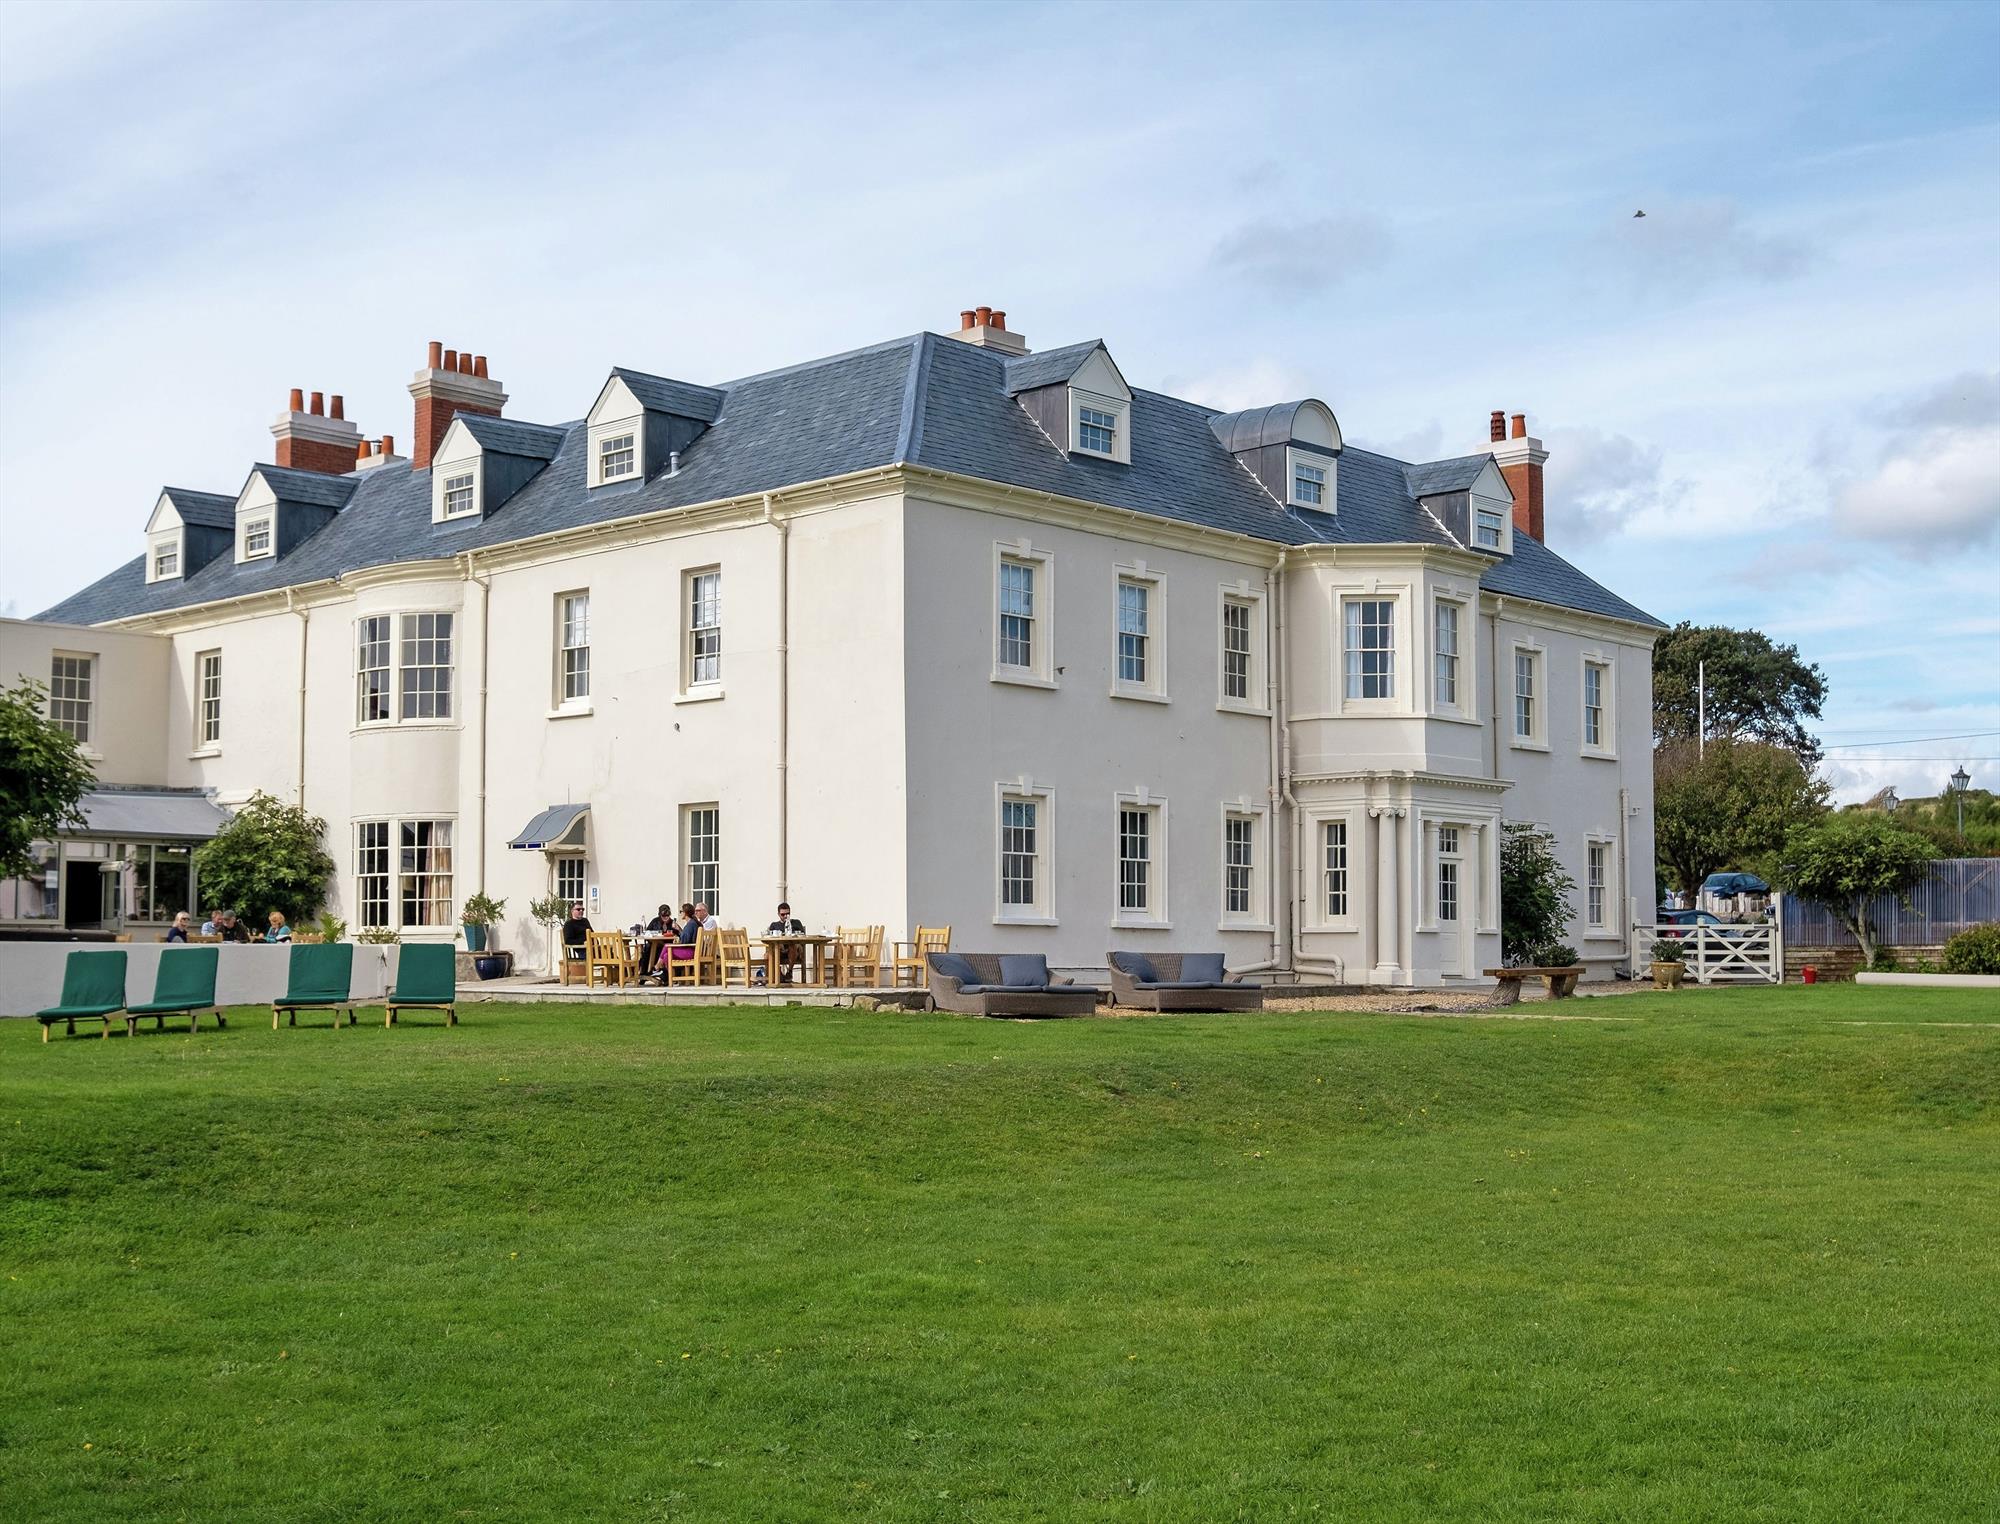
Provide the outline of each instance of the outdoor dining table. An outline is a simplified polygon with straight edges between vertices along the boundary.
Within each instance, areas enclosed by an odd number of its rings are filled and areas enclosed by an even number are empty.
[[[827,948],[834,940],[832,936],[812,934],[785,934],[771,933],[760,938],[763,955],[767,988],[778,986],[780,978],[779,957],[781,949],[792,947],[805,949],[799,973],[800,983],[823,987],[827,982]]]

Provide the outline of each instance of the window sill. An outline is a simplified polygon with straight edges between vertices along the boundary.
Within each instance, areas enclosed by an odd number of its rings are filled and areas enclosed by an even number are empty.
[[[1268,922],[1225,921],[1218,923],[1218,931],[1224,933],[1247,933],[1270,934],[1276,931],[1275,925]]]
[[[1395,699],[1377,699],[1347,697],[1342,699],[1335,717],[1342,718],[1377,717],[1390,717],[1399,718],[1410,717],[1411,712]]]
[[[360,723],[351,727],[351,735],[392,732],[456,730],[462,728],[458,720],[413,719],[401,721],[392,720]]]
[[[1130,931],[1167,931],[1172,929],[1173,923],[1167,920],[1114,918],[1110,924],[1113,930]]]
[[[203,760],[216,758],[222,756],[222,751],[218,745],[190,751],[187,755],[187,760]]]
[[[1216,708],[1218,712],[1238,714],[1253,717],[1269,718],[1273,712],[1271,708],[1254,706],[1243,702],[1224,700],[1217,703]]]
[[[103,753],[87,743],[80,743],[77,748],[78,755],[88,761],[100,763],[103,759]]]
[[[677,705],[700,703],[724,699],[725,692],[720,683],[689,688],[675,695],[672,702]]]
[[[990,923],[999,926],[1054,927],[1060,923],[1052,916],[995,915]]]
[[[1147,689],[1124,685],[1114,685],[1110,690],[1110,697],[1117,699],[1165,705],[1171,703],[1170,697],[1163,693]]]
[[[1014,669],[994,668],[990,675],[991,683],[1047,690],[1057,690],[1061,686],[1056,680],[1038,675],[1024,669]]]
[[[1622,944],[1623,938],[1620,933],[1607,929],[1594,929],[1584,932],[1583,940],[1587,942],[1609,942],[1615,944]]]
[[[1616,752],[1597,749],[1585,748],[1579,752],[1581,759],[1611,762],[1615,762],[1619,759]]]
[[[1456,724],[1481,728],[1482,722],[1476,718],[1454,711],[1434,710],[1429,717],[1436,722]]]
[[[548,711],[546,718],[552,721],[592,716],[595,707],[587,703],[560,706]]]
[[[1547,753],[1551,750],[1546,742],[1526,739],[1516,737],[1509,740],[1510,749]]]

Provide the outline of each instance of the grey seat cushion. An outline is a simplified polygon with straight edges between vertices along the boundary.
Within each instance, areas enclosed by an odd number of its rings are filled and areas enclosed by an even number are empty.
[[[1225,982],[1220,980],[1184,980],[1157,982],[1147,985],[1148,989],[1167,990],[1213,990],[1230,988]]]
[[[930,968],[939,975],[959,980],[962,986],[975,983],[979,976],[969,961],[961,955],[947,953],[934,953],[930,955]]]
[[[1217,984],[1224,982],[1226,975],[1224,953],[1183,953],[1179,973],[1182,982]]]
[[[1046,957],[1042,954],[1003,954],[999,957],[1002,986],[1012,989],[1031,988],[1047,988],[1049,981]]]
[[[1143,952],[1118,952],[1111,955],[1118,969],[1137,983],[1150,984],[1158,982],[1158,973],[1151,961]]]

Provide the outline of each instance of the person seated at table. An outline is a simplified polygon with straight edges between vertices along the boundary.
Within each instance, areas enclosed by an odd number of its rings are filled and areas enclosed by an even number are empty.
[[[664,903],[659,905],[657,914],[645,924],[644,931],[647,935],[641,940],[639,954],[641,978],[649,977],[653,973],[664,946],[677,938],[677,929],[671,904]]]
[[[171,943],[187,943],[191,928],[191,915],[184,910],[176,913],[164,940]]]
[[[268,913],[268,929],[263,939],[266,943],[289,943],[292,939],[292,933],[282,912],[274,909]]]
[[[226,942],[242,943],[246,944],[255,940],[248,925],[239,920],[235,911],[225,908],[219,914],[217,930]]]
[[[803,970],[804,948],[802,944],[787,944],[774,949],[781,983],[791,983],[794,969]],[[767,926],[766,936],[804,936],[806,929],[802,921],[793,917],[788,903],[781,902],[777,907],[777,919]]]
[[[563,953],[564,959],[580,961],[586,958],[588,936],[594,929],[586,916],[584,905],[580,902],[571,905],[569,918],[563,922],[561,930]]]
[[[223,912],[218,908],[211,908],[200,928],[200,934],[207,936],[219,935],[221,929],[221,921]]]

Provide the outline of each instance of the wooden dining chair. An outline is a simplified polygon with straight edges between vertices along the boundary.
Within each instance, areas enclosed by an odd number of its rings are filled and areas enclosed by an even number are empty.
[[[835,960],[834,983],[842,987],[872,987],[879,983],[882,947],[886,926],[875,925],[855,928],[839,927],[834,948]]]
[[[587,984],[595,986],[600,970],[604,973],[607,987],[614,982],[621,988],[629,982],[638,983],[638,965],[624,937],[617,932],[588,932]]]
[[[665,982],[668,987],[684,986],[692,988],[700,983],[700,970],[697,956],[698,946],[683,946],[679,944],[669,944],[661,949],[660,965],[665,971]],[[685,952],[688,956],[674,956],[678,952]]]
[[[752,961],[747,930],[740,928],[724,928],[718,930],[718,982],[727,988],[733,978],[738,979],[746,989],[752,984]]]
[[[588,947],[573,947],[567,944],[558,944],[559,964],[559,981],[562,986],[578,983],[590,984]]]
[[[703,985],[718,985],[722,983],[720,928],[712,924],[698,931],[695,946],[696,983]]]
[[[892,971],[892,983],[901,986],[906,971],[911,975],[910,982],[913,986],[927,986],[928,974],[927,955],[933,952],[945,953],[950,951],[951,926],[933,927],[916,926],[912,940],[896,942]]]

